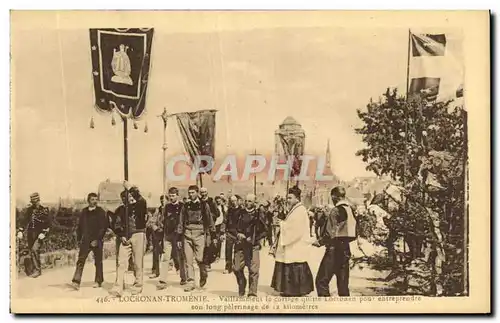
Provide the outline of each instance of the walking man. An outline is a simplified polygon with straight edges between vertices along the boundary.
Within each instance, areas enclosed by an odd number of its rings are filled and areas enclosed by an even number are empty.
[[[123,292],[123,285],[125,273],[130,257],[133,257],[135,282],[132,288],[132,294],[138,294],[142,292],[143,286],[143,264],[146,239],[145,235],[147,211],[147,204],[145,200],[141,195],[137,187],[131,187],[126,181],[124,184],[125,188],[130,187],[128,197],[129,200],[127,213],[129,218],[123,213],[117,218],[115,231],[121,239],[121,243],[119,253],[119,259],[116,282],[111,292],[112,295],[121,296]]]
[[[233,233],[237,231],[237,226],[239,218],[239,213],[241,210],[238,205],[238,198],[234,195],[230,197],[228,210],[226,215],[225,224],[225,237],[225,267],[224,274],[230,274],[233,270],[233,248],[235,243],[237,239],[236,235]]]
[[[77,239],[79,243],[79,253],[75,271],[71,285],[75,290],[79,289],[86,260],[90,252],[92,252],[94,256],[95,272],[95,283],[94,288],[101,287],[104,279],[103,276],[103,239],[109,224],[105,210],[98,205],[98,197],[96,193],[89,193],[87,199],[89,205],[82,210],[79,220],[77,231]]]
[[[152,279],[156,278],[160,276],[160,259],[163,252],[163,239],[164,235],[163,226],[163,215],[165,204],[165,197],[163,194],[160,198],[160,205],[156,211],[148,218],[147,226],[151,231],[152,236],[153,256],[152,274],[149,277]]]
[[[259,213],[256,207],[256,197],[252,193],[246,196],[245,204],[245,208],[240,212],[236,228],[232,229],[232,233],[237,239],[234,248],[234,272],[237,280],[239,296],[244,296],[246,290],[247,280],[244,274],[244,268],[247,267],[249,272],[249,286],[248,297],[256,297],[258,284],[260,263],[259,255],[261,248],[260,242],[266,235],[264,215]]]
[[[22,223],[17,235],[18,239],[22,239],[26,230],[28,246],[31,260],[34,270],[30,277],[36,278],[40,276],[41,272],[40,249],[45,238],[50,228],[49,209],[41,205],[39,193],[34,193],[29,196],[31,204],[27,210],[26,218],[27,223]]]
[[[206,243],[204,251],[203,260],[206,266],[208,272],[211,270],[211,264],[215,262],[216,258],[217,249],[217,243],[211,244],[212,240],[210,237],[206,237]],[[218,218],[219,212],[216,204],[213,198],[209,197],[208,190],[204,187],[200,187],[200,197],[201,201],[206,203],[207,205],[213,221],[215,226],[216,219]],[[217,239],[217,232],[216,237]]]
[[[349,243],[356,239],[356,221],[354,217],[353,210],[349,203],[345,199],[345,188],[338,186],[331,189],[331,197],[335,206],[326,217],[326,221],[324,229],[320,230],[320,236],[317,241],[313,245],[318,247],[324,245],[326,249],[316,277],[316,288],[319,297],[330,297],[329,284],[334,274],[336,275],[338,294],[340,296],[350,296],[349,287],[349,260],[351,255]]]
[[[180,220],[177,233],[183,237],[184,243],[184,249],[187,268],[187,273],[186,277],[188,286],[183,290],[188,292],[195,289],[195,278],[193,261],[196,260],[200,271],[200,279],[199,284],[201,288],[205,286],[208,276],[206,265],[203,261],[203,256],[208,236],[213,240],[212,243],[216,243],[215,238],[215,229],[213,219],[210,212],[208,203],[200,199],[198,186],[193,185],[188,188],[189,200],[182,208]],[[178,247],[182,247],[182,242],[178,241]]]
[[[177,230],[179,226],[183,203],[179,201],[178,189],[172,186],[169,190],[169,196],[170,202],[166,205],[161,218],[161,224],[163,231],[163,247],[164,245],[162,261],[160,263],[160,279],[156,289],[161,290],[167,288],[167,279],[169,268],[169,262],[172,257],[179,266],[181,281],[181,285],[186,285],[186,273],[185,262],[183,258],[183,252],[175,252],[176,249],[178,251],[183,245]]]
[[[214,222],[216,233],[217,243],[215,246],[215,261],[217,262],[220,258],[221,254],[222,242],[225,237],[224,232],[225,234],[225,225],[224,220],[226,216],[227,209],[223,203],[223,199],[219,196],[215,196],[215,201],[217,209],[217,216]]]

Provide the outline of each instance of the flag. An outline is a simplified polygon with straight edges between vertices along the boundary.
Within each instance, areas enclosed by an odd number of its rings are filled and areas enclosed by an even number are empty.
[[[416,95],[420,95],[424,98],[430,101],[436,100],[439,90],[440,78],[423,77],[419,78],[413,78],[410,85],[409,92],[409,96]]]
[[[290,172],[290,177],[299,176],[302,162],[300,158],[304,153],[304,136],[298,136],[291,134],[283,133],[279,133],[280,141],[285,155],[287,159],[293,156],[292,168]]]
[[[456,98],[458,85],[463,83],[462,35],[458,32],[452,31],[447,31],[446,33],[440,32],[429,33],[419,32],[410,32],[409,63],[408,78],[410,82],[408,90],[408,97],[413,97],[417,95],[429,101],[443,101]]]
[[[444,56],[446,49],[446,38],[445,34],[411,34],[412,50],[412,57],[425,56]]]
[[[194,164],[198,156],[203,155],[212,157],[214,160],[215,142],[215,118],[216,110],[202,110],[194,112],[180,113],[176,115],[184,146],[190,157],[192,163]],[[202,161],[200,166],[203,167],[207,166],[206,161]],[[206,173],[210,174],[211,170]]]
[[[122,116],[139,119],[145,110],[146,95],[149,79],[152,41],[154,28],[98,28],[100,29],[90,29],[90,46],[92,65],[92,73],[96,103],[98,110],[107,111],[117,110]]]

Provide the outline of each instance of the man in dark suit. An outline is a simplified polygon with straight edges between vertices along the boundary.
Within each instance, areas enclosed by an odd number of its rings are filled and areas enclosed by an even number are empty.
[[[87,199],[89,206],[83,209],[80,216],[77,231],[77,238],[80,246],[77,264],[71,285],[74,289],[78,290],[80,286],[82,275],[86,260],[90,252],[93,252],[96,270],[95,275],[95,288],[101,287],[104,279],[103,276],[103,238],[108,226],[108,220],[105,210],[98,206],[98,197],[96,193],[89,193]]]

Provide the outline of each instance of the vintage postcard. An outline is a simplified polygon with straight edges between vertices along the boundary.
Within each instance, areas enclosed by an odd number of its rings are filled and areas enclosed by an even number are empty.
[[[489,11],[11,11],[11,311],[15,313],[435,313],[490,313],[490,76]]]

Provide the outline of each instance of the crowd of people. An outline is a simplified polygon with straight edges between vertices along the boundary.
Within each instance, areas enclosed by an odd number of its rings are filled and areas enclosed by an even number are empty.
[[[94,193],[87,194],[88,206],[83,209],[78,222],[77,237],[79,244],[79,256],[70,286],[79,290],[86,259],[91,251],[94,255],[95,267],[95,288],[101,287],[103,282],[103,240],[106,232],[112,232],[116,238],[116,279],[110,293],[115,296],[122,296],[125,286],[125,273],[132,270],[135,279],[130,291],[133,295],[141,293],[143,288],[144,257],[149,239],[153,255],[152,273],[150,278],[158,279],[156,289],[163,290],[168,288],[169,274],[173,274],[173,266],[185,291],[189,292],[205,286],[213,263],[225,257],[225,274],[234,274],[239,296],[257,297],[260,264],[260,251],[267,245],[276,262],[270,287],[283,296],[304,296],[310,294],[316,285],[318,296],[329,296],[329,282],[336,275],[339,296],[349,296],[349,243],[356,238],[356,223],[354,210],[345,199],[345,189],[339,186],[331,189],[331,196],[334,206],[329,209],[315,207],[308,211],[301,202],[301,190],[296,186],[289,189],[286,199],[277,195],[272,201],[258,201],[253,193],[246,196],[232,195],[227,198],[223,193],[211,198],[207,189],[193,185],[188,188],[188,197],[181,198],[178,188],[170,187],[167,195],[160,196],[160,206],[153,212],[148,212],[147,201],[142,197],[138,188],[125,182],[120,196],[123,203],[110,215],[98,204],[98,195]],[[39,248],[50,228],[47,209],[40,205],[39,194],[31,195],[31,205],[28,209],[28,223],[22,225],[17,238],[27,235],[31,256],[35,269],[32,278],[41,275]],[[314,281],[307,259],[311,245],[317,247],[325,246],[325,253]],[[248,267],[248,278],[243,272]]]

